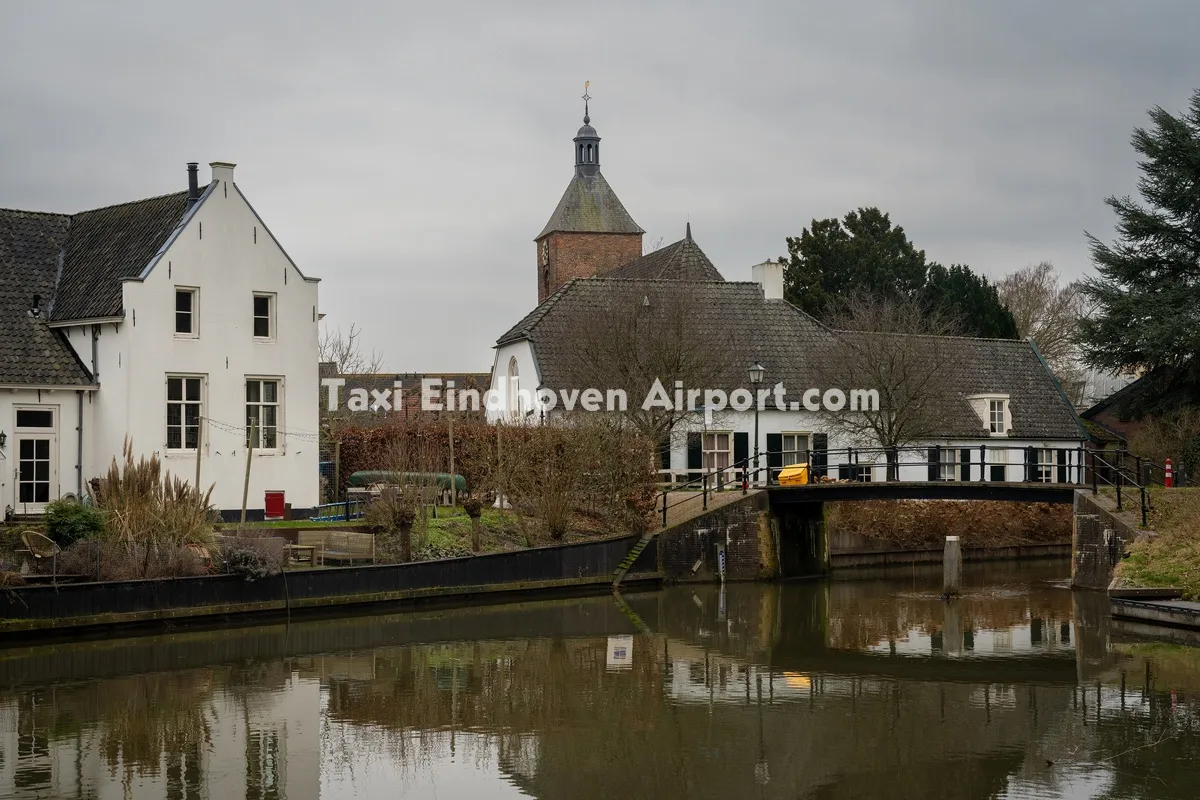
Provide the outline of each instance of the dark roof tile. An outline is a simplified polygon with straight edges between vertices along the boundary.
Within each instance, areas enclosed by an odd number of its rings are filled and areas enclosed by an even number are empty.
[[[575,175],[571,180],[550,219],[535,239],[539,239],[552,232],[582,232],[640,234],[645,232],[631,217],[601,173],[590,176]]]

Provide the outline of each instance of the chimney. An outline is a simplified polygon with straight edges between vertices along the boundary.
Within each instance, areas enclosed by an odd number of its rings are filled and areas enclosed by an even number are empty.
[[[220,183],[234,183],[234,170],[236,164],[229,162],[210,162],[210,166],[212,171],[212,181]]]
[[[781,300],[784,296],[784,281],[783,276],[784,264],[769,260],[752,266],[752,280],[762,286],[766,300]]]
[[[199,199],[198,174],[198,162],[188,162],[188,193],[187,197],[189,204],[194,203]]]

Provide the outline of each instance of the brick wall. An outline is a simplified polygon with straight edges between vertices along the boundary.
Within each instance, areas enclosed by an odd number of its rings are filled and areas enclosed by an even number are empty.
[[[542,265],[542,240],[536,242],[536,259],[539,304],[573,277],[590,277],[619,267],[642,256],[642,234],[554,232],[545,237],[549,243],[548,253],[549,263],[548,268]]]
[[[1083,588],[1106,590],[1113,577],[1113,570],[1137,535],[1137,530],[1118,517],[1101,501],[1081,490],[1075,494],[1075,510],[1072,579],[1072,586]]]
[[[759,493],[709,512],[672,528],[658,537],[660,569],[667,580],[719,581],[716,544],[723,543],[726,547],[726,580],[757,580],[778,577],[776,549],[765,493]],[[700,567],[692,571],[698,561]]]

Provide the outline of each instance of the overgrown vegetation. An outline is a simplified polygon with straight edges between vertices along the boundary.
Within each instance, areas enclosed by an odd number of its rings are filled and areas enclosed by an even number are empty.
[[[832,533],[847,533],[878,540],[881,547],[937,547],[943,544],[947,535],[960,535],[963,547],[997,547],[1052,543],[1070,544],[1072,533],[1072,512],[1070,507],[1039,503],[1013,503],[994,501],[907,500],[901,501],[878,500],[828,504],[826,514],[827,529]]]
[[[1129,450],[1158,464],[1165,464],[1166,459],[1172,459],[1174,466],[1188,476],[1200,477],[1200,407],[1185,406],[1176,410],[1146,419],[1145,424],[1129,436]]]
[[[1187,599],[1200,599],[1200,487],[1167,489],[1153,488],[1150,495],[1151,510],[1148,522],[1156,534],[1142,536],[1131,546],[1129,556],[1117,566],[1116,573],[1127,585],[1179,589]]]

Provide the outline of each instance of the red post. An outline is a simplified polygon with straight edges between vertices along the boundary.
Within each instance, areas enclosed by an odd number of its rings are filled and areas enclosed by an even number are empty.
[[[1167,488],[1172,488],[1174,483],[1173,468],[1172,463],[1170,458],[1167,458],[1165,462],[1165,469],[1164,486]]]

